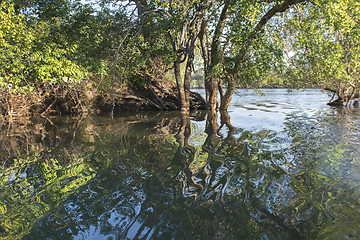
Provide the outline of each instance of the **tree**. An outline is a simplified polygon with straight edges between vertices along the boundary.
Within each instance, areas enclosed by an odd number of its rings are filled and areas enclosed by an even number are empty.
[[[287,26],[288,44],[293,55],[289,59],[289,68],[287,74],[290,80],[322,86],[338,95],[338,99],[331,103],[340,103],[344,102],[348,105],[353,98],[358,96],[360,70],[359,66],[360,62],[360,5],[355,1],[343,0],[345,1],[329,1],[321,2],[322,8],[310,8],[307,6],[297,6],[292,13],[293,17],[288,19]]]
[[[305,0],[287,0],[280,2],[275,2],[231,1],[227,0],[222,2],[221,13],[214,25],[216,26],[210,42],[208,27],[204,25],[204,28],[202,40],[202,46],[204,59],[205,75],[205,84],[207,96],[208,107],[211,109],[217,109],[217,92],[219,91],[221,100],[220,105],[221,110],[227,109],[229,105],[237,84],[238,78],[244,70],[249,57],[251,58],[251,49],[260,39],[264,37],[264,28],[267,24],[276,14],[284,12],[293,6],[300,3],[305,2]],[[227,87],[224,93],[221,87],[223,79]]]
[[[190,8],[190,11],[182,16],[179,20],[180,26],[180,30],[175,33],[170,30],[169,32],[173,49],[173,50],[176,55],[174,63],[174,71],[176,80],[180,103],[180,107],[181,111],[190,111],[190,86],[191,76],[195,54],[195,49],[197,40],[205,13],[205,11],[207,8],[206,1],[200,1],[199,5],[195,2],[194,10]],[[186,60],[186,66],[184,75],[182,80],[181,74],[181,70],[180,63]],[[189,4],[193,4],[190,0]],[[189,13],[191,17],[189,19]]]
[[[217,108],[217,93],[219,90],[221,99],[220,109],[227,109],[235,89],[238,77],[246,64],[250,49],[263,35],[263,29],[270,19],[278,13],[285,12],[288,8],[306,0],[287,0],[280,3],[276,2],[265,2],[257,3],[250,1],[238,1],[226,0],[221,2],[211,1],[206,3],[202,1],[177,1],[169,3],[165,1],[142,3],[137,2],[136,6],[143,9],[139,12],[144,12],[144,4],[147,10],[158,14],[158,27],[167,29],[174,54],[174,75],[176,80],[181,111],[188,111],[190,107],[190,82],[194,59],[196,42],[200,41],[204,64],[206,96],[207,108],[214,110]],[[221,87],[223,79],[228,86],[224,93]],[[181,63],[185,63],[185,70],[182,77],[181,67]]]

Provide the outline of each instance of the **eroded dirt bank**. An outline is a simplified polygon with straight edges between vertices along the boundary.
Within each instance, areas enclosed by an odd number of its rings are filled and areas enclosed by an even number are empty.
[[[165,83],[149,82],[141,89],[133,86],[115,88],[108,91],[101,91],[97,89],[86,89],[78,85],[46,85],[40,86],[37,90],[30,93],[13,93],[6,89],[0,89],[0,113],[2,118],[1,122],[7,122],[12,120],[35,115],[83,115],[106,114],[116,113],[130,111],[157,110],[163,111],[179,109],[179,103],[176,89],[173,84]],[[199,93],[191,92],[191,109],[203,109],[206,103]]]

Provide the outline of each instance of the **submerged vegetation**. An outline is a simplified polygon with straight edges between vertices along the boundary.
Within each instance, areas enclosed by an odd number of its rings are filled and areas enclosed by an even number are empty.
[[[299,0],[269,1],[235,0],[215,1],[147,1],[143,0],[127,1],[83,1],[67,0],[55,1],[51,0],[39,1],[5,0],[0,4],[0,113],[7,119],[32,114],[67,114],[111,112],[127,109],[156,109],[161,110],[180,109],[185,112],[190,109],[227,109],[236,87],[324,87],[338,95],[338,101],[348,104],[358,96],[359,78],[359,24],[359,2],[349,0],[319,0],[315,1]],[[203,86],[206,90],[205,100],[190,91],[191,86]],[[193,70],[201,74],[193,79]],[[216,102],[219,93],[220,105]]]

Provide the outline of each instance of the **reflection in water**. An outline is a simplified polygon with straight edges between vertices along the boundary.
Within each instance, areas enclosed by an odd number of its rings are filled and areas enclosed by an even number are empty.
[[[177,112],[137,114],[120,117],[113,120],[104,118],[90,118],[79,120],[62,118],[32,122],[31,132],[6,137],[12,145],[28,151],[22,152],[8,146],[2,158],[8,160],[8,168],[1,173],[0,237],[6,239],[211,239],[358,239],[360,235],[360,184],[359,109],[347,110],[332,108],[324,112],[307,114],[287,113],[283,122],[278,124],[284,127],[279,131],[262,127],[243,128],[238,125],[237,113],[200,111],[181,116]],[[10,162],[10,156],[17,156],[17,161]]]

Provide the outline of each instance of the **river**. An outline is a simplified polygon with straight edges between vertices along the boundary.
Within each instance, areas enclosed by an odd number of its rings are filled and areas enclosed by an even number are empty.
[[[188,115],[181,115],[177,112],[156,112],[124,113],[113,118],[99,116],[83,118],[67,117],[36,118],[15,126],[3,127],[0,136],[0,154],[2,166],[0,173],[0,239],[272,239],[360,239],[360,111],[358,107],[332,107],[325,105],[330,97],[319,90],[313,89],[287,91],[283,89],[266,89],[259,92],[252,90],[238,90],[227,112],[212,113],[205,111],[194,111]]]

